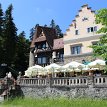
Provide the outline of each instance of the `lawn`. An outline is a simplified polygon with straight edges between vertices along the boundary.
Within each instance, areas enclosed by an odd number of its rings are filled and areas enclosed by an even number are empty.
[[[27,98],[25,99],[16,99],[8,101],[3,102],[5,103],[0,104],[0,107],[107,107],[107,100],[97,100],[93,99],[95,100],[91,99],[63,99],[65,98],[59,99],[35,99]]]

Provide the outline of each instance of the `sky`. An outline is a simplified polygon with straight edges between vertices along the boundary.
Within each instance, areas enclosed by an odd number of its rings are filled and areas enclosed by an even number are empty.
[[[5,12],[5,11],[11,3],[12,4],[14,9],[13,8],[13,12],[14,24],[15,22],[17,29],[18,27],[18,33],[25,31],[27,38],[29,37],[30,33],[30,29],[36,25],[37,24],[44,26],[45,24],[50,25],[51,20],[54,19],[56,24],[58,24],[62,30],[63,33],[65,33],[67,28],[68,28],[72,21],[73,20],[75,19],[75,15],[79,14],[78,13],[78,10],[80,10],[82,5],[87,4],[90,6],[88,7],[92,7],[92,10],[98,10],[102,8],[107,8],[107,0],[0,0],[0,2],[2,6],[3,11]]]

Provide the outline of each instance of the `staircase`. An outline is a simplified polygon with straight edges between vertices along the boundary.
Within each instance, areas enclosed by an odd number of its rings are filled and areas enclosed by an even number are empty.
[[[7,77],[0,79],[0,102],[3,102],[5,100],[3,99],[8,99],[10,95],[10,91],[15,89],[14,86],[15,88],[15,83],[14,85],[15,81],[13,78],[8,78],[7,74],[8,75],[7,73],[6,76]]]

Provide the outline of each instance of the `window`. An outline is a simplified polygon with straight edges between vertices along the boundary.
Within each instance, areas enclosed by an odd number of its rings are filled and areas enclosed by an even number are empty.
[[[89,20],[87,19],[89,18],[85,17],[81,20],[84,21]]]
[[[63,61],[64,54],[62,52],[59,56],[60,60]]]
[[[93,27],[90,28],[91,32],[95,31],[94,30]]]
[[[95,26],[94,29],[94,31],[97,31],[97,26]]]
[[[87,28],[87,32],[89,33],[90,32],[90,28]]]
[[[78,30],[75,30],[75,35],[78,35],[79,34]]]
[[[46,48],[46,44],[42,44],[42,48],[45,49]]]
[[[43,57],[42,59],[42,63],[45,64],[46,62],[46,57]]]
[[[41,58],[38,58],[38,64],[41,64]]]
[[[97,26],[93,27],[91,27],[87,28],[87,32],[89,33],[92,32],[97,31]]]
[[[38,58],[38,64],[45,64],[46,62],[46,57],[42,57]]]
[[[92,41],[92,45],[97,45],[98,41],[94,41],[93,43]]]
[[[64,53],[62,52],[57,52],[56,54],[56,58],[60,60],[61,61],[63,61]]]
[[[80,46],[75,46],[71,47],[71,54],[80,54],[81,52],[81,46],[79,45]]]

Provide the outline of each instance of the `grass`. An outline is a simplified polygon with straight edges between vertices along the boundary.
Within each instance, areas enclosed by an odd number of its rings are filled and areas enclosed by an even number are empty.
[[[34,99],[30,98],[20,99],[22,98],[18,99],[18,98],[16,99],[3,102],[5,103],[0,104],[0,107],[107,107],[107,100],[97,100],[99,99],[95,100],[96,99],[92,100],[94,99],[67,99],[61,98],[63,99],[59,98],[61,99]]]

